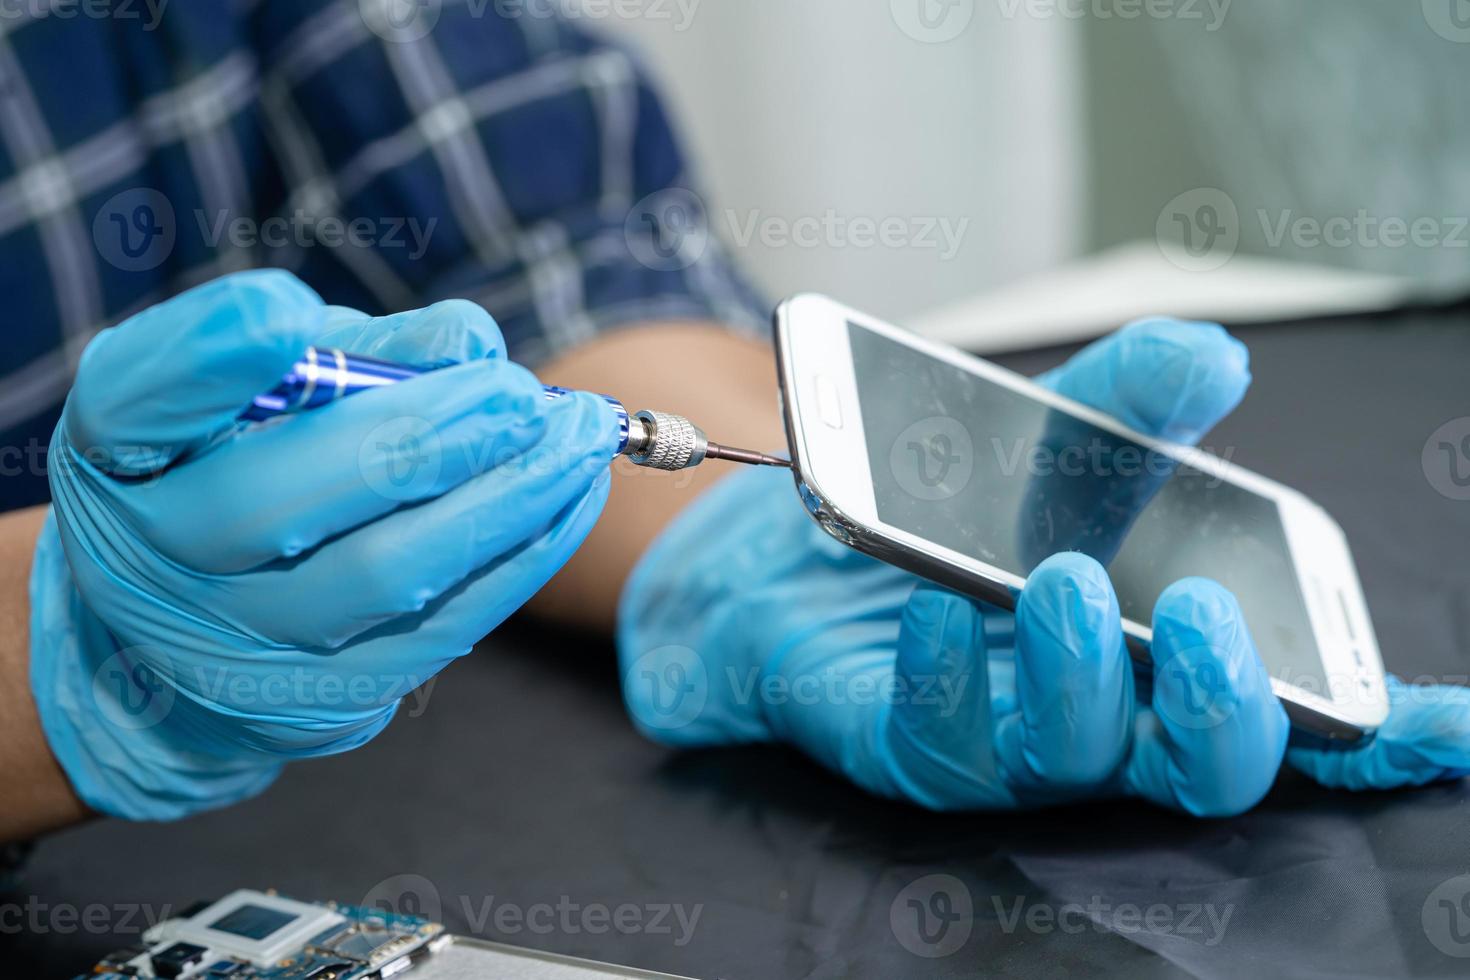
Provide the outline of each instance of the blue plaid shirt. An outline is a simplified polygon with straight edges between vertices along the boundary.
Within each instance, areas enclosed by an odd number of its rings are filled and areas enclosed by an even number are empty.
[[[514,357],[531,365],[610,326],[649,319],[700,318],[763,331],[762,309],[710,236],[701,200],[687,186],[682,154],[646,75],[626,52],[534,11],[549,5],[443,0],[28,0],[0,10],[0,291],[7,309],[0,365],[0,511],[46,500],[44,453],[82,348],[97,331],[177,292],[231,271],[268,265],[291,269],[330,302],[382,314],[457,296],[478,301],[497,317]]]

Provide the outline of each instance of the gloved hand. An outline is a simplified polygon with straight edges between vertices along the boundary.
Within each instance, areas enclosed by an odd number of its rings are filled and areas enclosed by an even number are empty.
[[[1391,714],[1370,743],[1362,747],[1345,749],[1292,748],[1288,753],[1288,762],[1325,786],[1355,790],[1387,790],[1470,776],[1470,688],[1450,685],[1408,685],[1390,675],[1387,683]]]
[[[499,329],[479,307],[457,301],[383,319],[330,307],[288,273],[255,272],[231,276],[186,293],[98,336],[86,351],[51,449],[53,512],[39,543],[32,579],[32,685],[48,741],[81,798],[96,810],[133,819],[166,819],[237,801],[268,786],[284,761],[345,751],[369,741],[389,723],[399,700],[467,651],[543,585],[581,543],[605,504],[617,423],[601,398],[579,395],[548,404],[532,374],[507,361]],[[234,421],[255,394],[271,389],[313,343],[443,370],[244,432]]]
[[[1018,808],[1126,794],[1205,817],[1249,810],[1270,789],[1287,748],[1288,724],[1234,597],[1214,582],[1189,578],[1167,589],[1153,609],[1153,688],[1149,704],[1138,705],[1116,598],[1104,568],[1079,552],[1053,555],[1031,573],[1014,614],[955,595],[836,543],[805,515],[786,474],[754,470],[725,480],[678,518],[639,564],[623,595],[618,639],[627,707],[642,732],[679,747],[787,740],[870,791],[942,810]],[[1215,326],[1158,320],[1135,324],[1091,346],[1041,381],[1146,433],[1193,444],[1240,402],[1250,382],[1246,349]],[[1444,688],[1416,707],[1400,698],[1376,742],[1353,752],[1292,750],[1291,761],[1329,785],[1384,787],[1456,775],[1469,766],[1470,691]]]

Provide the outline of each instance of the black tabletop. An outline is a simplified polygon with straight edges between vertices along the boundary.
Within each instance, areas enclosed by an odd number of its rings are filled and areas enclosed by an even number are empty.
[[[379,740],[348,756],[293,766],[267,795],[234,809],[165,826],[98,822],[42,842],[21,885],[0,897],[0,976],[65,978],[136,935],[146,920],[240,887],[271,887],[304,899],[391,899],[405,910],[437,915],[456,932],[695,977],[1101,976],[1470,976],[1470,916],[1470,856],[1470,784],[1361,796],[1326,792],[1288,772],[1259,809],[1238,819],[1201,823],[1128,801],[1017,815],[935,815],[868,797],[781,747],[677,753],[643,741],[625,721],[608,644],[514,624],[442,675],[423,712],[407,709]],[[1340,519],[1353,543],[1386,661],[1398,674],[1465,678],[1470,661],[1470,510],[1448,472],[1424,464],[1430,434],[1470,411],[1470,310],[1461,309],[1238,329],[1253,351],[1254,388],[1244,405],[1209,442],[1234,447],[1235,461],[1308,492]],[[1007,358],[1012,367],[1040,371],[1068,353],[1059,349]]]

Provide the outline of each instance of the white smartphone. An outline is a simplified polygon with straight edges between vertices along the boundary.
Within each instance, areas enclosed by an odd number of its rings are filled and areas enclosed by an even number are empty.
[[[1029,571],[1052,553],[1086,551],[1107,567],[1117,594],[1130,653],[1146,666],[1153,606],[1164,589],[1181,578],[1202,575],[1234,592],[1279,696],[1299,733],[1348,743],[1368,737],[1387,717],[1388,705],[1379,649],[1345,535],[1330,515],[1304,495],[1202,450],[1156,440],[1004,368],[874,319],[824,297],[802,294],[780,305],[775,322],[783,405],[797,486],[812,516],[834,537],[859,550],[979,599],[1013,609]]]

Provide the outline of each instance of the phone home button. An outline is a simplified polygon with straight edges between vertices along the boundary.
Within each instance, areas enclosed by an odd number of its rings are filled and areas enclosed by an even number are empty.
[[[841,399],[836,386],[830,377],[823,375],[816,375],[813,380],[816,397],[818,415],[826,426],[840,430],[843,426],[843,419]]]

